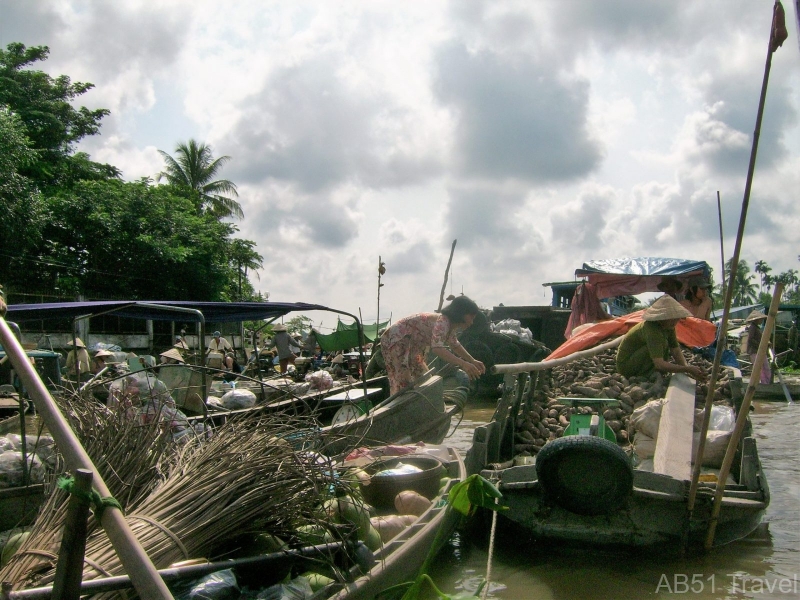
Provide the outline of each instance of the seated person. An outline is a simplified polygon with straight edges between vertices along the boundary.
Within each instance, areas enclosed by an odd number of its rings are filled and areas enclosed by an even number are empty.
[[[672,276],[664,276],[661,280],[657,287],[658,290],[668,295],[674,299],[679,300],[679,295],[683,288],[683,282]]]
[[[161,364],[184,364],[185,362],[183,356],[177,348],[173,347],[164,352],[159,355],[161,359]]]
[[[213,331],[212,338],[206,351],[207,354],[213,352],[219,353],[223,353],[223,354],[227,351],[232,350],[232,347],[228,340],[221,336],[220,331]]]
[[[236,379],[242,371],[241,367],[238,362],[234,353],[232,352],[227,352],[223,360],[223,367],[227,372],[223,374],[223,381],[229,382]]]
[[[92,373],[96,375],[108,366],[106,362],[107,358],[114,356],[112,352],[102,349],[95,354],[93,361],[92,368]]]
[[[698,367],[687,364],[678,342],[675,330],[678,321],[692,315],[680,303],[667,294],[656,300],[649,308],[644,311],[643,321],[632,328],[625,335],[618,349],[616,360],[617,371],[626,377],[639,376],[648,376],[655,370],[662,372],[685,373],[698,380],[703,379],[703,371]],[[669,361],[670,356],[674,362]]]
[[[693,317],[706,320],[710,320],[712,305],[712,300],[708,291],[711,287],[710,283],[700,277],[689,279],[686,293],[684,299],[680,300],[680,304],[690,312]]]

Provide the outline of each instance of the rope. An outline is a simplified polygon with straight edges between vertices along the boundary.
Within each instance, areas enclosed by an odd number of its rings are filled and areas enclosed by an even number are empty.
[[[79,498],[92,506],[95,517],[98,521],[101,520],[104,510],[109,507],[117,508],[125,514],[121,505],[113,496],[102,497],[93,487],[90,492],[83,492],[75,488],[75,482],[73,477],[60,477],[56,486]]]
[[[482,600],[486,600],[489,591],[491,578],[491,572],[494,548],[498,510],[493,510],[492,521],[489,544],[488,557],[487,561],[486,584],[483,589]],[[495,504],[499,503],[499,499],[495,498]]]
[[[154,519],[142,515],[132,514],[127,517],[128,520],[137,519],[145,522],[159,530],[172,540],[182,553],[187,560],[190,558],[189,553],[178,537],[165,526]]]

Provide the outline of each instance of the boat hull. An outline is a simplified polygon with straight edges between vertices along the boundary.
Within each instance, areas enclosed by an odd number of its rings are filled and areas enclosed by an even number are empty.
[[[323,453],[335,455],[358,446],[373,446],[397,443],[423,442],[434,444],[441,443],[450,427],[452,411],[444,401],[444,390],[442,378],[433,376],[414,388],[403,392],[378,405],[366,414],[345,423],[327,426],[322,429],[323,445]]]
[[[646,471],[634,471],[633,490],[622,509],[599,515],[582,515],[569,511],[550,498],[537,479],[535,465],[522,465],[496,470],[482,470],[481,475],[496,482],[509,509],[500,513],[501,526],[506,530],[519,532],[522,527],[531,537],[594,546],[623,546],[637,548],[657,548],[659,553],[668,547],[678,549],[693,545],[702,546],[709,526],[715,491],[714,484],[700,484],[691,516],[688,507],[689,482]],[[769,503],[769,493],[757,458],[754,438],[745,438],[740,480],[745,481],[744,485],[732,484],[726,485],[719,511],[713,546],[720,546],[747,536],[760,524]]]
[[[447,455],[447,460],[443,461],[448,471],[450,481],[433,501],[432,506],[413,524],[396,537],[383,545],[375,554],[375,564],[368,573],[343,586],[336,584],[314,596],[314,598],[332,598],[336,600],[372,600],[389,587],[413,580],[430,553],[438,552],[454,532],[460,521],[460,514],[456,511],[447,509],[447,503],[440,500],[446,497],[450,489],[466,477],[466,470],[463,461],[455,449],[440,447]]]

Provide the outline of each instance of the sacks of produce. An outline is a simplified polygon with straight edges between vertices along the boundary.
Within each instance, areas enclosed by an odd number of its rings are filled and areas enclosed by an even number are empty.
[[[640,432],[654,440],[658,438],[658,432],[664,400],[662,399],[655,399],[634,410],[630,417],[629,423],[637,433]]]
[[[245,389],[232,389],[224,394],[220,401],[223,406],[230,410],[235,410],[249,408],[253,407],[256,403],[257,398],[252,391]]]
[[[21,452],[11,451],[5,451],[0,456],[0,489],[4,489],[22,486],[24,481],[23,470],[25,463]],[[34,454],[28,454],[27,459],[27,467],[30,483],[42,483],[44,479],[44,467],[41,460]]]
[[[406,515],[413,515],[420,516],[432,505],[431,501],[424,496],[414,491],[408,490],[397,494],[394,501],[395,507],[399,514]]]

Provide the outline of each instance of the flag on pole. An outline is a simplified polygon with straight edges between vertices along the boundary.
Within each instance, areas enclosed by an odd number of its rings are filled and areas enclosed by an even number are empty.
[[[774,6],[772,27],[770,41],[770,49],[773,53],[781,46],[788,36],[788,32],[785,23],[785,11],[780,1],[776,1]]]

